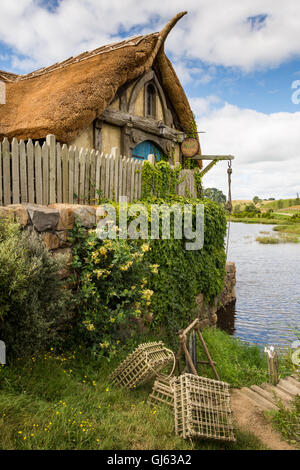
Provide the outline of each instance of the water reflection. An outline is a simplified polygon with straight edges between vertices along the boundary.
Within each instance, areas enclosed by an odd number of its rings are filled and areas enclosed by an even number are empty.
[[[296,244],[262,245],[255,241],[262,231],[272,232],[272,227],[259,224],[248,224],[232,223],[230,231],[230,238],[228,260],[236,262],[237,271],[237,302],[220,311],[218,315],[218,325],[229,333],[249,342],[260,345],[271,344],[281,347],[287,347],[296,337],[296,331],[300,331],[300,246]]]

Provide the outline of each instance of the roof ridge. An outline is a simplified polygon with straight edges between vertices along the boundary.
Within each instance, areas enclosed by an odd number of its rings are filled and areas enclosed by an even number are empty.
[[[58,62],[50,66],[42,68],[24,75],[17,75],[14,81],[21,81],[41,76],[59,69],[91,58],[101,54],[110,52],[125,47],[132,46],[136,46],[143,40],[148,37],[153,36],[160,35],[157,32],[144,35],[134,36],[125,40],[101,46],[91,51],[87,51],[71,57],[61,62]]]

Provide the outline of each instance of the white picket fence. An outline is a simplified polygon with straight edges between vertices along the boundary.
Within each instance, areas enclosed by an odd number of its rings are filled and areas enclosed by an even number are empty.
[[[30,139],[27,143],[13,139],[11,144],[6,137],[0,144],[0,205],[4,205],[24,203],[33,203],[45,205],[57,203],[95,204],[100,197],[118,201],[120,196],[126,196],[130,202],[140,199],[142,194],[142,169],[144,162],[128,157],[121,156],[118,148],[112,149],[112,154],[106,155],[98,151],[58,144],[54,135],[48,135],[46,140],[41,147],[38,141],[34,144]],[[196,196],[194,181],[194,173],[190,170],[182,170],[180,176],[183,180],[178,186],[178,194]]]

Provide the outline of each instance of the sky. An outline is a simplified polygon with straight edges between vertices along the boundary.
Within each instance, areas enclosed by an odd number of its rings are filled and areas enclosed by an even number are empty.
[[[251,199],[256,195],[262,198],[294,198],[300,190],[300,3],[296,0],[226,0],[97,0],[0,0],[0,70],[23,74],[78,54],[124,38],[160,30],[174,15],[183,10],[187,10],[188,14],[180,20],[167,39],[165,49],[173,64],[189,99],[199,130],[204,132],[200,137],[202,153],[206,155],[234,155],[232,185],[233,199]],[[227,194],[227,162],[219,162],[203,179],[204,187],[217,187]]]

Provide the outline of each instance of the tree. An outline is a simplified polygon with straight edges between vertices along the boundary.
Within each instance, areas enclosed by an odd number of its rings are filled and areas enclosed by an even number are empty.
[[[259,204],[257,203],[261,202],[261,199],[257,196],[256,195],[253,199],[253,203],[255,204]]]
[[[205,197],[214,201],[221,204],[225,204],[226,202],[226,197],[221,190],[219,190],[216,188],[206,188],[203,193]]]

